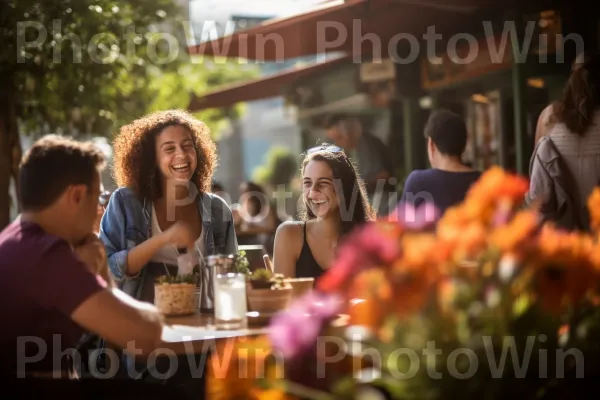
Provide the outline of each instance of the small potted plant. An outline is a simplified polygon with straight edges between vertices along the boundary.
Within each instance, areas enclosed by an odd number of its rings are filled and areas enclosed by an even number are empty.
[[[291,298],[292,290],[292,286],[288,283],[286,283],[282,274],[277,274],[267,269],[258,269],[250,274],[247,289],[248,305],[251,310],[263,313],[273,313],[285,309],[288,305]]]
[[[195,272],[191,274],[172,276],[167,275],[159,277],[156,281],[155,286],[155,305],[164,316],[175,316],[186,315],[194,313],[197,309],[196,290],[196,285],[198,276]]]
[[[251,272],[249,268],[250,264],[246,256],[246,252],[242,250],[237,252],[233,257],[234,261],[233,262],[233,267],[236,273],[240,273],[245,275],[248,277],[250,276]]]

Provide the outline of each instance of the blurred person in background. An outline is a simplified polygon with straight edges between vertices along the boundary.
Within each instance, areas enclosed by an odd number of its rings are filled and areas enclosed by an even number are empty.
[[[432,168],[423,170],[413,170],[406,179],[402,196],[399,205],[406,204],[415,208],[428,201],[433,202],[439,212],[443,214],[447,209],[463,201],[471,185],[481,176],[481,172],[473,169],[463,163],[462,158],[467,142],[467,130],[464,120],[459,115],[447,110],[437,110],[431,114],[425,126],[424,133],[427,140],[428,157]]]
[[[229,194],[225,191],[225,189],[221,183],[213,179],[212,181],[211,188],[211,193],[212,193],[220,197],[229,205],[231,205],[231,198]]]
[[[374,219],[375,215],[369,203],[364,184],[343,149],[338,146],[325,144],[308,150],[301,167],[303,187],[302,194],[301,221],[288,221],[280,225],[276,233],[273,264],[276,272],[288,277],[313,278],[317,279],[328,269],[335,257],[336,248],[354,229]]]
[[[247,181],[240,184],[240,201],[237,210],[236,229],[239,244],[262,244],[270,255],[273,251],[274,236],[276,230],[281,221],[277,218],[276,208],[270,201],[263,187],[252,181]]]
[[[328,140],[343,148],[355,165],[364,182],[370,201],[378,216],[386,216],[397,199],[392,159],[387,147],[379,138],[364,130],[360,120],[343,114],[334,114],[329,117],[325,124],[326,133]]]
[[[535,144],[537,144],[541,138],[548,135],[558,120],[554,117],[554,108],[553,104],[550,104],[541,112],[538,118],[535,135]],[[572,64],[571,73],[572,73],[579,69],[584,63],[592,58],[596,53],[590,50],[585,50],[576,56],[576,57]]]
[[[552,105],[552,114],[556,121],[549,134],[539,141],[533,153],[530,165],[530,187],[526,198],[528,203],[540,202],[540,211],[545,221],[550,221],[567,230],[589,230],[589,218],[587,208],[587,200],[595,186],[600,183],[600,55],[596,54],[573,72],[565,87],[561,99]]]

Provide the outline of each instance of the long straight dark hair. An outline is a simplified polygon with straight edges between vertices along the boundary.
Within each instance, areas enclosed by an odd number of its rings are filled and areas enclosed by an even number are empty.
[[[334,189],[340,202],[339,207],[341,215],[342,227],[340,234],[340,238],[345,236],[359,226],[375,219],[375,215],[367,197],[364,183],[358,174],[350,159],[346,156],[345,152],[338,147],[329,145],[325,143],[317,148],[309,150],[302,163],[301,171],[303,175],[306,165],[311,161],[319,161],[324,162],[331,168],[334,179]],[[306,202],[306,198],[303,196],[300,211],[300,218],[304,221],[316,218],[314,214]],[[351,218],[346,214],[351,214]]]
[[[600,55],[595,54],[580,67],[574,70],[567,82],[561,99],[553,105],[553,110],[557,121],[564,123],[571,132],[579,135],[583,135],[592,123],[595,111],[600,107]]]

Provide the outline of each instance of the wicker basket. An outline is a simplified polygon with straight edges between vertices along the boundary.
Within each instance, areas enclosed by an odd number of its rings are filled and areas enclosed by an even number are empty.
[[[197,310],[196,289],[196,285],[184,283],[170,284],[155,284],[155,298],[154,303],[162,314],[166,316],[176,316],[192,314]]]

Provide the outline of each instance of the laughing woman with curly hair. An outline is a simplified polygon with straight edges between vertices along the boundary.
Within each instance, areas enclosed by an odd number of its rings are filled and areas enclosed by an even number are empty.
[[[197,252],[204,256],[219,253],[231,254],[238,250],[231,210],[221,198],[210,193],[212,176],[217,163],[216,147],[205,124],[181,110],[168,110],[147,115],[123,127],[114,142],[114,176],[119,187],[113,194],[101,223],[100,236],[106,247],[109,266],[113,276],[120,284],[122,290],[139,300],[154,302],[154,281],[158,276],[177,273],[177,258],[182,251]]]

